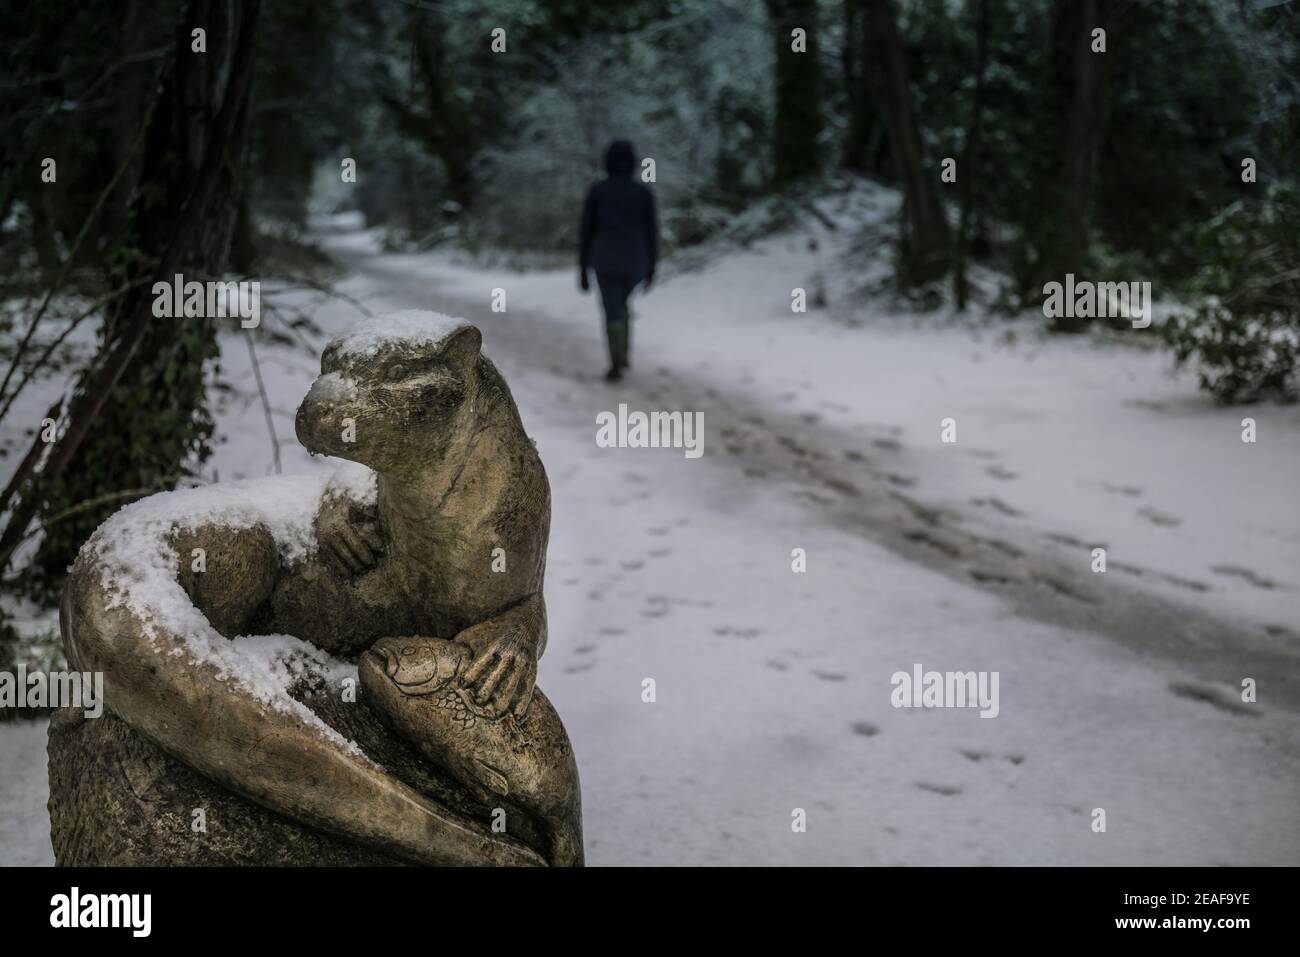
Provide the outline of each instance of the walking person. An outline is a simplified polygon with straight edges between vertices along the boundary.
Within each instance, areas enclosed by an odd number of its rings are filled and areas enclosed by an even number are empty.
[[[634,179],[635,153],[631,142],[616,139],[605,149],[606,178],[589,188],[584,204],[580,227],[580,286],[583,292],[590,290],[588,271],[594,269],[601,298],[610,358],[610,368],[605,377],[610,382],[618,382],[629,365],[630,319],[627,302],[634,288],[642,282],[647,290],[654,278],[658,249],[658,226],[654,196],[648,187]]]

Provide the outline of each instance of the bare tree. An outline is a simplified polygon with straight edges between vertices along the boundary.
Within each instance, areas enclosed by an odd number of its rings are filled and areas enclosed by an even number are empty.
[[[952,249],[950,230],[939,196],[936,180],[925,163],[918,126],[913,108],[905,51],[891,0],[868,0],[868,53],[876,99],[885,121],[891,152],[904,195],[903,251],[901,280],[903,285],[914,285],[943,277],[951,265]]]

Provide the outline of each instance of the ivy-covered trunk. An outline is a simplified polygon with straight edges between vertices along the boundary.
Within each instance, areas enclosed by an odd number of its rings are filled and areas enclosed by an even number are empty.
[[[54,601],[62,585],[65,572],[81,545],[105,518],[124,504],[155,491],[171,488],[194,472],[210,453],[209,441],[214,425],[206,406],[205,363],[219,354],[213,324],[204,318],[157,319],[99,416],[96,427],[78,450],[67,469],[51,480],[38,518],[45,534],[28,571],[28,590],[34,597]]]
[[[259,7],[257,0],[229,4],[215,0],[193,0],[176,26],[174,53],[165,70],[143,143],[139,188],[131,208],[129,239],[113,258],[110,282],[113,288],[132,287],[112,303],[106,315],[99,356],[82,375],[70,401],[67,427],[42,467],[23,477],[22,500],[5,533],[5,557],[10,556],[24,514],[38,513],[45,534],[24,585],[32,594],[48,598],[58,594],[65,570],[83,541],[106,516],[132,499],[177,484],[207,458],[213,425],[205,404],[205,366],[218,352],[213,321],[203,318],[157,318],[152,315],[153,283],[179,273],[199,281],[220,274],[226,265],[239,198],[239,174],[247,128],[252,34]],[[206,53],[194,50],[196,27],[205,30]]]

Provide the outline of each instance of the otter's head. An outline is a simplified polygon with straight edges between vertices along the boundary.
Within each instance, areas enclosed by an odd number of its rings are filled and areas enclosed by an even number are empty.
[[[481,344],[481,332],[466,321],[430,312],[406,311],[363,321],[325,347],[320,374],[297,411],[296,434],[308,451],[354,460],[381,472],[419,471],[442,462],[457,438],[470,434],[473,402],[478,385],[475,370]]]

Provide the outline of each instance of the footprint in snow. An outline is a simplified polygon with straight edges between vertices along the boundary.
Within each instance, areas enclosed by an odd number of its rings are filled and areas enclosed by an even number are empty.
[[[1140,497],[1143,493],[1143,489],[1136,486],[1118,485],[1108,482],[1103,482],[1102,486],[1105,491],[1130,497]]]
[[[1174,575],[1160,573],[1157,577],[1161,580],[1173,585],[1200,593],[1204,593],[1211,590],[1210,586],[1204,583]]]
[[[824,484],[833,490],[850,497],[860,497],[862,493],[858,487],[849,482],[836,478],[831,477],[824,479]]]
[[[1045,586],[1058,595],[1077,601],[1090,604],[1095,603],[1093,598],[1078,591],[1061,580],[1045,575],[1037,575],[1033,580]]]
[[[662,617],[668,614],[670,607],[670,602],[666,597],[659,595],[651,595],[646,598],[646,602],[650,607],[642,610],[641,614],[643,617],[654,618]]]
[[[973,762],[978,763],[986,759],[992,758],[994,755],[989,752],[970,750],[963,750],[959,753],[965,758]],[[1025,759],[1024,755],[1018,754],[1003,754],[1002,758],[1012,764],[1017,766],[1023,763]]]
[[[731,626],[721,626],[713,629],[714,634],[722,636],[732,635],[739,638],[746,639],[752,638],[757,636],[762,632],[757,628],[735,628]]]
[[[976,498],[971,500],[973,504],[983,507],[985,506],[990,507],[1004,515],[1011,517],[1021,517],[1025,514],[1019,510],[1014,508],[995,496],[985,498]]]
[[[917,529],[904,533],[905,538],[916,543],[926,545],[939,551],[951,558],[959,558],[964,557],[960,549],[946,541],[931,534],[922,529]]]
[[[992,537],[988,538],[978,538],[980,542],[1007,556],[1014,558],[1019,558],[1023,557],[1025,553],[1020,549],[1001,539]]]
[[[1243,702],[1237,689],[1231,686],[1206,682],[1171,682],[1168,687],[1171,692],[1180,697],[1207,703],[1219,709],[1235,714],[1257,718],[1262,715],[1258,705]]]
[[[1063,533],[1048,533],[1045,537],[1054,542],[1071,547],[1082,548],[1087,548],[1087,543],[1071,535]]]
[[[962,790],[960,787],[934,784],[925,782],[916,782],[915,786],[919,789],[943,796],[952,796],[961,794]]]
[[[1138,511],[1137,514],[1155,525],[1163,527],[1176,527],[1182,524],[1182,520],[1174,516],[1159,511],[1149,506]]]
[[[1263,589],[1274,589],[1279,587],[1277,583],[1244,567],[1224,564],[1212,566],[1211,570],[1220,576],[1241,578],[1252,586]]]
[[[989,584],[1001,586],[1009,585],[1017,582],[1017,579],[998,573],[977,568],[969,570],[970,576],[975,580],[983,584]]]

